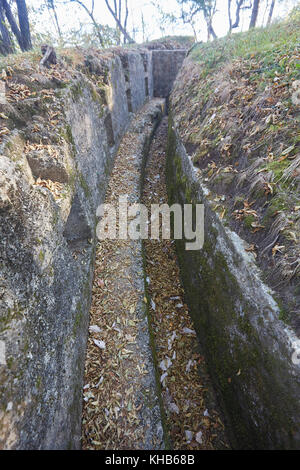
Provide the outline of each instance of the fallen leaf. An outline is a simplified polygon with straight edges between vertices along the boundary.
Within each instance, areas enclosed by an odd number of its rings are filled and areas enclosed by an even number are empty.
[[[97,347],[98,346],[101,349],[106,349],[106,345],[104,341],[98,340],[93,339],[93,341]]]
[[[189,430],[185,430],[185,435],[187,443],[190,443],[192,441],[193,437],[193,432]]]
[[[275,245],[272,250],[272,254],[273,258],[279,251],[281,254],[281,250],[285,248],[285,246],[283,246]]]
[[[101,329],[96,325],[92,325],[89,327],[89,331],[96,333],[100,333],[101,331]]]

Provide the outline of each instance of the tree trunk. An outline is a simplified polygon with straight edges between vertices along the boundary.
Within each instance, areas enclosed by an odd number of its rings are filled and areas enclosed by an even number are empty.
[[[208,41],[210,40],[211,36],[212,36],[214,40],[218,38],[210,21],[208,19],[207,24],[207,33]]]
[[[23,47],[25,51],[32,49],[32,47],[30,29],[28,17],[28,13],[26,4],[25,0],[16,0],[18,13],[19,22],[22,39]]]
[[[124,24],[124,28],[127,32],[127,25],[129,12],[128,7],[128,2],[129,1],[125,0],[125,17]],[[124,35],[124,44],[126,44],[126,38]]]
[[[120,22],[122,23],[122,0],[119,0],[119,10],[118,17]],[[120,35],[120,44],[121,42],[121,33]],[[126,30],[126,27],[125,28]]]
[[[56,28],[58,32],[59,37],[60,37],[61,39],[62,35],[58,19],[56,11],[56,6],[55,8],[54,0],[50,0],[49,2],[51,10],[52,9],[55,21]]]
[[[5,20],[3,4],[2,0],[0,0],[0,52],[2,55],[6,55],[15,51],[10,37],[9,32],[5,24]]]
[[[214,29],[211,24],[209,26],[210,32],[214,40],[218,38],[217,34],[215,33]]]
[[[255,27],[257,22],[258,12],[259,10],[260,0],[254,0],[252,12],[250,24],[249,29],[250,27],[250,29]]]
[[[86,12],[91,19],[94,25],[96,32],[98,38],[101,46],[104,47],[104,42],[103,37],[100,31],[99,25],[96,21],[93,15],[93,11],[90,12],[84,3],[79,0],[69,0],[72,2],[79,4]]]
[[[233,32],[232,31],[232,21],[231,10],[231,6],[232,0],[228,0],[228,11],[229,27],[229,33]]]
[[[125,40],[129,43],[135,43],[135,42],[129,35],[126,30],[123,26],[118,18],[115,14],[110,5],[108,0],[105,0],[107,7],[114,18],[116,22],[118,27],[123,34],[124,36],[124,40]]]
[[[122,0],[119,0],[119,16],[118,16],[121,23],[122,21]]]
[[[270,25],[273,15],[275,5],[275,1],[277,0],[272,0],[271,6],[270,9],[268,18],[267,25]]]
[[[6,17],[11,27],[11,29],[17,40],[20,47],[22,51],[26,50],[23,41],[22,35],[16,22],[12,12],[11,9],[10,5],[8,4],[7,0],[2,0],[3,8],[5,12]]]
[[[241,9],[244,3],[244,0],[240,0],[237,2],[236,11],[236,17],[235,22],[232,26],[232,29],[238,28],[240,23],[240,17]]]
[[[116,21],[116,29],[118,32],[117,46],[121,44],[121,34],[122,34],[118,25],[117,19],[119,19],[120,24],[121,22],[121,18],[119,13],[118,10],[117,0],[114,0],[114,17],[116,18],[115,23]],[[120,7],[120,3],[119,1],[119,5]]]
[[[214,38],[212,39],[217,39],[217,36],[212,25],[212,21],[211,17],[205,16],[206,23],[207,25],[208,41],[209,41],[211,36]]]
[[[206,22],[207,26],[208,40],[209,41],[211,36],[214,38],[212,39],[217,39],[217,36],[212,25],[212,20],[216,10],[216,2],[215,0],[213,7],[211,5],[211,8],[208,8],[204,6],[203,11],[204,18]]]
[[[0,6],[0,51],[1,55],[6,55],[10,53],[14,52],[13,46],[10,38],[9,33],[4,22],[5,20],[3,12]]]

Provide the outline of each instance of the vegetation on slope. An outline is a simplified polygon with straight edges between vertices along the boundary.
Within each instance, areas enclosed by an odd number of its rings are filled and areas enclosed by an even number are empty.
[[[299,199],[300,181],[299,86],[300,82],[299,41],[300,11],[296,9],[288,21],[265,28],[229,36],[221,40],[199,45],[193,48],[177,81],[172,96],[173,109],[175,122],[202,180],[212,192],[210,196],[215,202],[215,209],[223,220],[249,243],[249,248],[262,268],[267,281],[276,292],[282,309],[282,319],[293,324],[299,332],[300,327],[299,312],[300,291],[299,287],[300,269],[300,203]]]
[[[193,45],[195,41],[193,36],[166,36],[164,37],[150,41],[149,42],[144,44],[148,49],[166,49],[170,50],[175,49],[190,49]]]

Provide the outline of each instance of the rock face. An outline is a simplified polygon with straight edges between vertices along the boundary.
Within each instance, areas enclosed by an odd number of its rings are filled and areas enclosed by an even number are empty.
[[[185,57],[186,57],[187,51],[182,49],[176,50],[156,50],[152,52],[153,69],[154,85],[153,83],[154,91],[154,96],[157,97],[168,96],[171,90],[177,74],[182,64]]]
[[[217,391],[228,424],[227,428],[232,431],[232,443],[234,447],[244,449],[298,449],[300,443],[299,422],[300,366],[299,361],[295,360],[295,349],[299,351],[299,341],[294,332],[280,320],[280,309],[274,298],[273,293],[263,282],[261,273],[256,266],[254,256],[245,251],[246,245],[240,237],[224,225],[221,218],[213,209],[215,205],[214,199],[204,185],[184,147],[170,115],[168,150],[168,187],[170,203],[197,204],[203,203],[205,207],[205,241],[203,249],[198,251],[185,251],[185,240],[177,241],[177,249],[187,300],[191,309],[194,323],[209,366],[209,370]]]
[[[134,239],[116,240],[101,240],[96,251],[95,278],[93,285],[93,295],[90,316],[93,329],[89,338],[87,349],[85,384],[89,384],[84,390],[83,428],[83,449],[105,449],[108,441],[113,449],[164,449],[163,420],[161,416],[159,395],[156,376],[155,355],[149,332],[149,315],[145,301],[145,295],[143,243],[141,239]],[[152,99],[142,107],[131,122],[119,146],[108,187],[105,203],[117,208],[120,196],[126,195],[131,204],[138,204],[141,199],[141,188],[142,172],[149,153],[149,145],[156,128],[160,121],[165,107],[165,99]],[[112,423],[103,440],[100,426],[106,421],[106,413],[114,405],[117,412],[126,413],[126,419]],[[96,388],[91,385],[99,382],[99,371],[105,386]],[[100,354],[95,355],[95,348],[104,347]],[[91,402],[105,405],[91,408]],[[141,374],[141,361],[147,373]],[[98,329],[99,337],[105,340],[94,339]],[[104,286],[99,287],[99,275]],[[130,343],[123,343],[130,338]],[[122,352],[129,357],[124,358]],[[130,323],[130,336],[128,327]],[[120,338],[122,346],[120,350]]]
[[[100,61],[98,56],[88,56],[85,61],[86,75],[78,71],[65,88],[55,88],[55,82],[36,76],[38,91],[34,98],[24,99],[12,113],[19,125],[1,145],[0,170],[0,410],[0,449],[80,449],[82,386],[95,248],[96,209],[103,200],[117,148],[133,113],[153,94],[152,53],[142,49],[140,52],[129,52],[125,58],[118,53]],[[56,124],[55,132],[48,130],[50,120]],[[56,103],[46,104],[54,96]]]

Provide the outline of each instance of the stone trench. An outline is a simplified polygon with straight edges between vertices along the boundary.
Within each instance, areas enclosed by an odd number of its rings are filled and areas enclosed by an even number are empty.
[[[174,243],[170,240],[105,240],[98,243],[97,249],[85,374],[82,448],[91,449],[224,449],[229,446],[211,385],[184,297]],[[138,113],[121,142],[108,187],[105,203],[118,207],[119,196],[128,196],[128,204],[143,202],[150,210],[151,204],[164,204],[168,201],[165,179],[167,132],[167,118],[163,117],[165,106],[164,100],[157,99],[151,101]],[[151,136],[158,126],[153,142]]]
[[[178,133],[172,103],[172,86],[187,54],[186,50],[141,50],[114,52],[106,57],[90,56],[84,59],[85,72],[76,72],[66,86],[53,90],[59,80],[48,72],[33,77],[41,86],[41,97],[24,99],[15,112],[19,125],[0,145],[0,441],[0,449],[164,449],[185,450],[298,448],[299,444],[299,365],[290,361],[297,336],[280,319],[280,309],[272,291],[264,284],[262,275],[241,238],[226,227],[213,209],[214,202],[194,167]],[[152,204],[205,204],[205,244],[201,251],[185,251],[184,240],[131,239],[125,236],[99,239],[100,204],[105,203],[118,207],[121,195],[128,205],[143,203],[150,210]],[[59,137],[48,127],[54,114]],[[58,99],[47,106],[44,102],[45,86],[53,91],[46,93],[46,100]],[[34,130],[42,125],[44,145]],[[28,123],[28,107],[35,108]],[[136,215],[128,214],[129,228]]]

